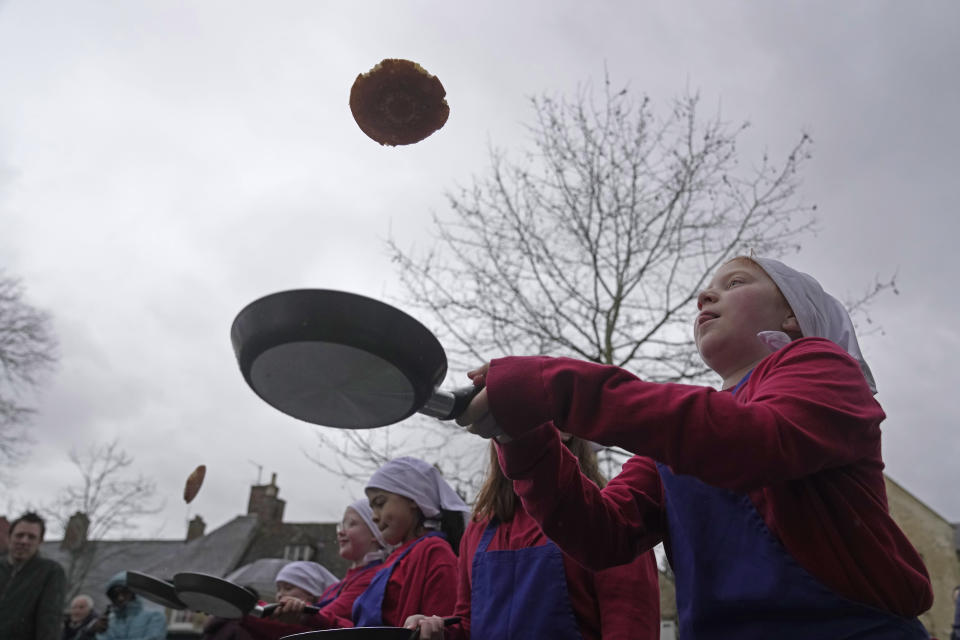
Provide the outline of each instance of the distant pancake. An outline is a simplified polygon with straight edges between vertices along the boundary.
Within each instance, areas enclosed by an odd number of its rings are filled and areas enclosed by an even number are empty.
[[[185,486],[183,496],[185,502],[189,504],[196,496],[204,480],[206,468],[205,465],[199,465],[188,477]]]
[[[350,98],[350,108],[357,123],[363,132],[378,143],[392,146],[416,143],[430,135],[444,125],[449,115],[449,108],[445,99],[445,90],[438,78],[430,74],[416,63],[402,59],[385,59],[367,72],[358,76],[351,89]]]

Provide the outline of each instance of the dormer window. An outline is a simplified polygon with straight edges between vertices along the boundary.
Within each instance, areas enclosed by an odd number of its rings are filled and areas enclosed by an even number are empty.
[[[314,552],[312,545],[300,544],[302,545],[286,545],[284,549],[284,559],[295,561],[300,560],[308,561],[312,559]]]

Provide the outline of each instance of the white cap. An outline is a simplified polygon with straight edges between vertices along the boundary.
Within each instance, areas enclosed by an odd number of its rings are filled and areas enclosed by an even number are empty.
[[[852,320],[841,302],[824,291],[820,284],[811,276],[791,268],[777,260],[769,258],[753,258],[764,270],[779,288],[796,316],[803,337],[821,337],[832,341],[849,353],[859,364],[869,388],[876,394],[876,385],[873,375],[860,350]]]
[[[339,581],[333,574],[320,564],[308,561],[295,561],[284,565],[276,575],[275,582],[286,582],[302,589],[315,597],[319,596],[331,585]]]
[[[424,525],[430,528],[437,528],[441,510],[457,511],[469,513],[470,509],[449,485],[435,467],[424,461],[413,457],[401,457],[387,462],[374,473],[366,485],[366,489],[380,489],[406,497],[414,501],[423,513],[427,521]]]
[[[380,530],[373,521],[373,513],[368,500],[365,498],[354,501],[347,507],[357,513],[368,527],[381,548],[387,548],[387,545]]]

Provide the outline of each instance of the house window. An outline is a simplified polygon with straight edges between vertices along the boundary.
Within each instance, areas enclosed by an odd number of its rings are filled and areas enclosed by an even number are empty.
[[[309,545],[286,545],[284,551],[284,559],[291,560],[310,560],[313,555],[313,548]]]
[[[204,620],[202,614],[196,614],[192,611],[186,610],[168,610],[168,631],[193,631],[202,628]],[[199,615],[199,621],[196,619]]]

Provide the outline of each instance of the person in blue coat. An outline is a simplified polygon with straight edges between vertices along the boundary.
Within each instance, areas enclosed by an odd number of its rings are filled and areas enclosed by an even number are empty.
[[[162,611],[145,609],[143,603],[127,586],[126,571],[117,574],[111,578],[107,585],[106,593],[111,602],[109,614],[101,617],[96,624],[97,640],[166,640],[167,624],[165,615]]]

